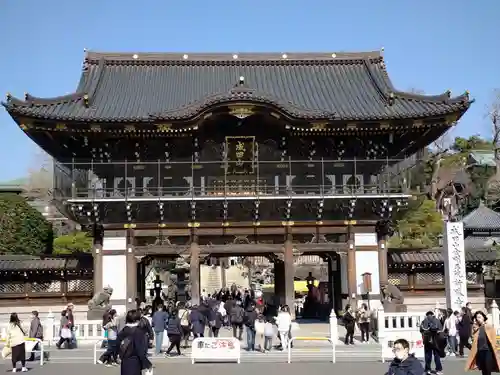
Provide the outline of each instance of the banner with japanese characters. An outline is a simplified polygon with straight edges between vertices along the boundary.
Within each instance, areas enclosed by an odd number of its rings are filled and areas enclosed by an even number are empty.
[[[228,163],[228,174],[254,174],[254,161],[255,141],[255,137],[251,136],[233,136],[231,137],[226,137],[226,147]]]

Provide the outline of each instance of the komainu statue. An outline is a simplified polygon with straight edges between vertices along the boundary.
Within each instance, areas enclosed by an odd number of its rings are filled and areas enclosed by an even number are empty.
[[[114,290],[110,286],[106,286],[102,291],[95,294],[92,299],[88,301],[88,305],[87,320],[98,320],[102,319],[104,314],[111,309],[110,299]]]
[[[404,304],[404,297],[401,291],[395,286],[391,284],[387,284],[382,286],[381,290],[382,298],[382,303],[385,312],[406,312],[407,308]]]

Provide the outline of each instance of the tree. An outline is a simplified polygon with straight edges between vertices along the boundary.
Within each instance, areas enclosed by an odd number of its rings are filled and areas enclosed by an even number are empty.
[[[396,218],[395,235],[389,239],[389,247],[398,248],[431,248],[439,245],[439,238],[443,230],[443,219],[440,213],[436,211],[435,201],[428,199],[423,199],[419,201],[411,201],[409,208],[399,218]]]
[[[53,254],[64,254],[87,253],[91,253],[93,246],[93,239],[87,233],[83,232],[76,232],[76,233],[65,235],[60,236],[54,239]]]
[[[36,156],[34,166],[29,169],[27,178],[23,187],[24,187],[26,196],[31,199],[48,199],[51,195],[53,184],[53,161],[51,157],[43,151],[39,151]]]
[[[29,254],[46,254],[52,252],[53,234],[51,224],[45,219],[41,213],[29,205],[24,197],[14,194],[0,194],[0,252],[8,253]]]

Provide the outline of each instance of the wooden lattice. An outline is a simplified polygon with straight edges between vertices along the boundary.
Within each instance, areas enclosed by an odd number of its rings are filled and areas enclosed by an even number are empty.
[[[422,285],[440,285],[444,284],[444,278],[443,274],[439,273],[417,273],[416,276],[416,283]]]
[[[388,275],[388,283],[396,286],[401,285],[407,285],[408,283],[408,275],[405,273],[392,273]]]
[[[6,282],[0,284],[0,293],[11,293],[9,294],[16,293],[24,293],[25,291],[25,287],[24,283],[20,282]]]
[[[36,293],[57,293],[62,292],[62,282],[60,281],[55,280],[50,282],[40,283],[35,282],[31,283],[31,292]]]
[[[85,280],[69,280],[67,284],[68,286],[68,292],[93,292],[94,289],[93,280],[89,280],[87,279]]]

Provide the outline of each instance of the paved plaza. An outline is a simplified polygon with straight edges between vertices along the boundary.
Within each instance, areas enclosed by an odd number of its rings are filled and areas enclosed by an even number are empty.
[[[313,362],[311,363],[295,363],[291,364],[281,363],[255,363],[233,364],[196,364],[194,365],[182,363],[170,362],[155,363],[155,373],[165,374],[169,373],[182,374],[186,375],[203,373],[205,375],[232,375],[236,372],[241,375],[254,375],[260,373],[285,373],[289,375],[320,374],[331,374],[332,372],[340,374],[363,375],[382,375],[386,373],[389,364],[383,364],[379,362],[361,362],[354,360],[334,364]],[[119,374],[119,368],[108,368],[98,365],[75,363],[65,363],[63,364],[48,364],[42,367],[34,365],[29,365],[30,373],[44,375],[70,374],[75,375],[85,375],[90,373],[97,375]],[[445,361],[444,366],[444,373],[452,375],[465,375],[466,373],[463,369],[464,365],[464,361]],[[11,366],[4,361],[0,369],[0,373],[10,370]]]

